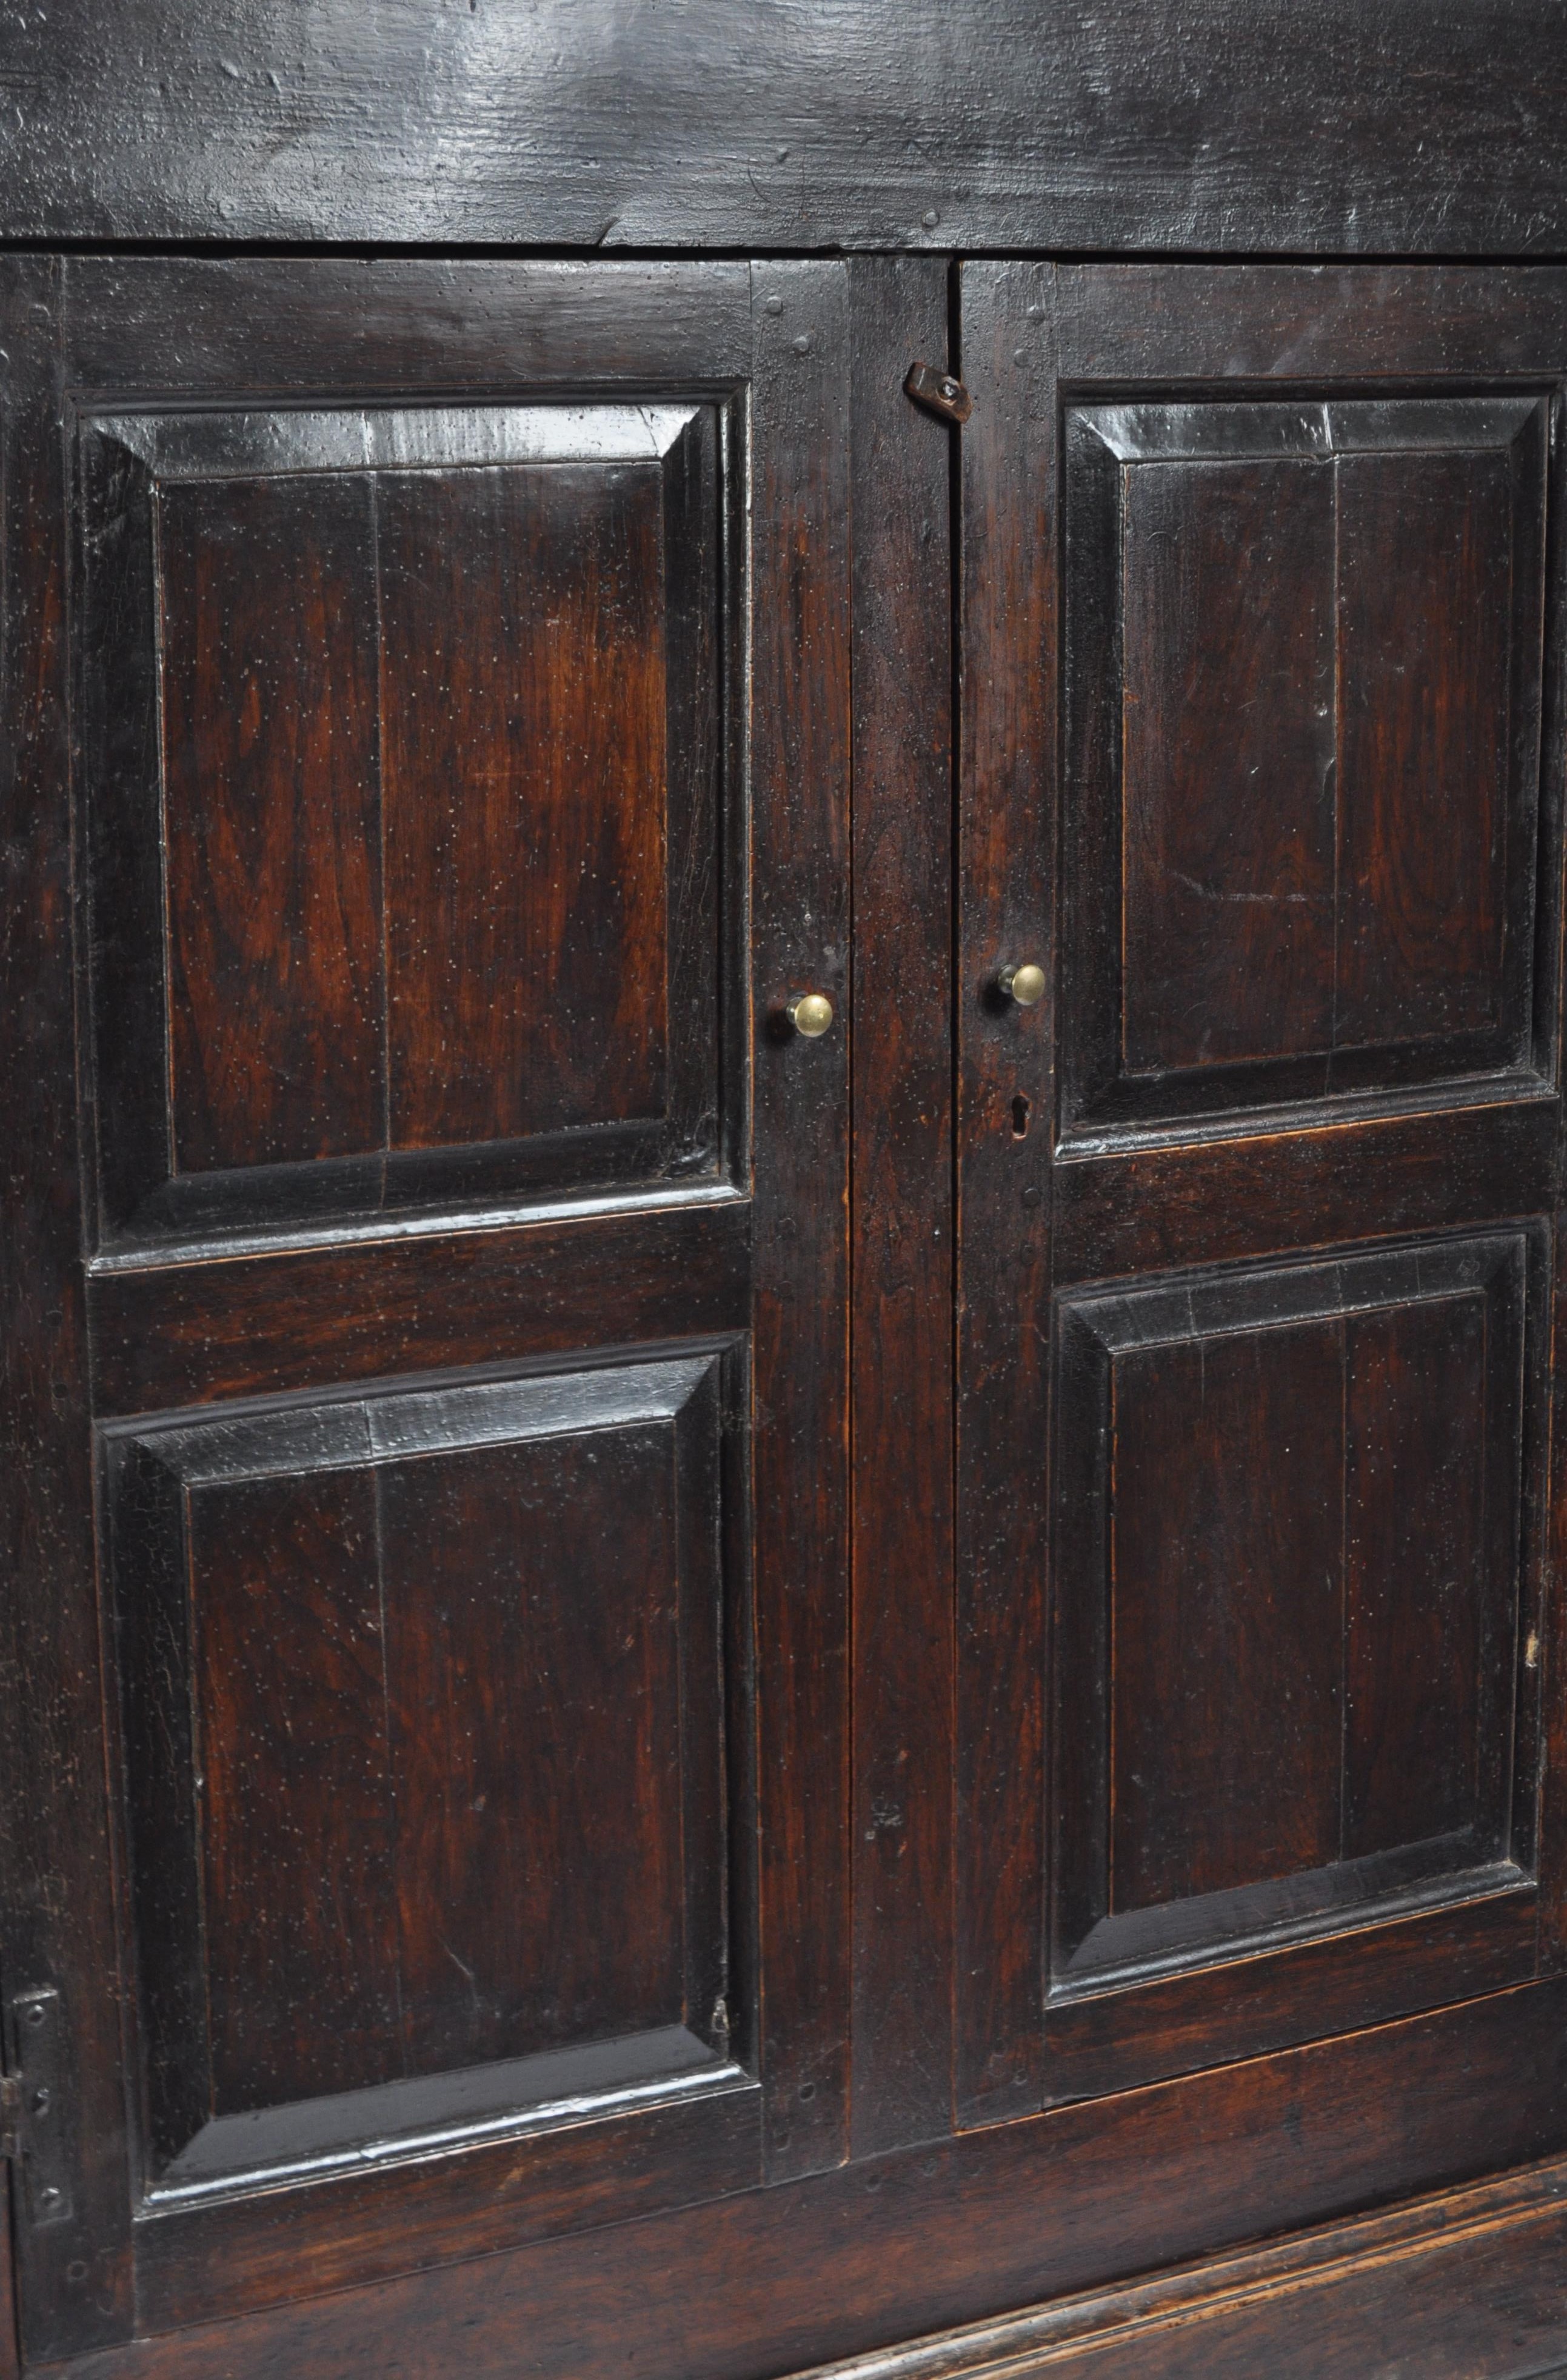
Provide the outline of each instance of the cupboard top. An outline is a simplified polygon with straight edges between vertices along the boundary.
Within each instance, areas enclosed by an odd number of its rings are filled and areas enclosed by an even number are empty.
[[[1119,0],[1103,10],[1038,0],[764,0],[737,18],[724,0],[662,8],[626,0],[384,0],[370,18],[352,0],[223,0],[194,12],[163,0],[62,0],[59,6],[10,13],[0,42],[6,135],[0,237],[14,241],[247,242],[630,249],[1152,250],[1195,254],[1560,256],[1567,252],[1567,55],[1553,0]]]

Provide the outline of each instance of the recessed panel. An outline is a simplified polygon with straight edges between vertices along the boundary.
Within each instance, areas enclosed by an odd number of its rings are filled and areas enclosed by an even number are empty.
[[[744,844],[722,826],[726,586],[721,524],[726,423],[711,403],[150,416],[94,419],[83,435],[85,747],[91,855],[94,1075],[101,1236],[159,1239],[467,1198],[557,1195],[597,1184],[698,1178],[718,1166],[724,993],[723,857]]]
[[[235,1420],[139,1426],[108,1440],[115,1594],[122,1652],[147,2110],[155,2166],[242,2167],[260,2116],[285,2141],[289,2109],[381,2089],[381,2126],[398,2131],[398,2095],[426,2079],[494,2069],[496,2091],[526,2107],[535,2070],[556,2094],[573,2079],[560,2058],[613,2042],[631,2081],[641,2038],[651,2071],[713,2062],[726,2046],[726,1944],[717,1356],[701,1356],[575,1374],[279,1408]]]
[[[1404,1891],[1463,1890],[1462,1877],[1512,1858],[1510,1762],[1520,1641],[1524,1243],[1501,1235],[1391,1257],[1363,1257],[1070,1298],[1061,1308],[1063,1381],[1057,1563],[1058,1864],[1053,1971],[1063,1983],[1163,1956],[1207,1954],[1279,1924],[1306,1925]]]
[[[1277,403],[1094,407],[1069,413],[1066,601],[1069,781],[1063,1069],[1067,1126],[1143,1123],[1533,1067],[1545,481],[1542,405],[1524,396],[1294,406]]]

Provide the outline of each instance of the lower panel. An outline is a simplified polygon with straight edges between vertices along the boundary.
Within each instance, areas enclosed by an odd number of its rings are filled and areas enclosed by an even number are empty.
[[[102,1433],[102,1474],[123,1726],[140,2103],[139,2306],[152,2325],[498,2248],[746,2188],[760,2177],[760,2091],[750,2070],[755,2010],[734,1828],[751,1821],[731,1755],[749,1712],[747,1570],[734,1521],[745,1506],[744,1344],[735,1341],[543,1370],[521,1366],[139,1418]]]
[[[1537,1232],[1511,1229],[1255,1267],[1216,1267],[1066,1293],[1058,1305],[1052,1933],[1046,2022],[1048,2097],[1133,2088],[1194,2062],[1215,2064],[1527,1980],[1534,1971],[1536,1790],[1541,1619],[1537,1545],[1525,1521],[1544,1377],[1543,1255]]]

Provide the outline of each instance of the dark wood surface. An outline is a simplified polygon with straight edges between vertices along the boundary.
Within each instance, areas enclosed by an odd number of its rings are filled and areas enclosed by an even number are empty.
[[[1132,2371],[1147,2380],[1251,2380],[1262,2370],[1300,2380],[1342,2373],[1390,2380],[1416,2370],[1427,2380],[1463,2380],[1481,2370],[1492,2380],[1535,2380],[1554,2355],[1567,2299],[1560,2276],[1567,2174],[1560,2160],[1349,2223],[1330,2226],[1235,2256],[1217,2258],[1113,2292],[1091,2295],[818,2370],[808,2380],[1017,2380],[1042,2374],[1084,2380]]]
[[[615,2362],[632,2336],[650,2380],[760,2380],[1089,2288],[1561,2152],[1567,2142],[1567,2081],[1561,2070],[1562,1986],[1507,1992],[1457,2010],[1023,2121],[859,2161],[836,2172],[472,2263],[442,2267],[112,2352],[81,2364],[82,2380],[278,2380],[306,2368],[318,2380],[354,2380],[371,2368],[408,2380],[444,2380],[455,2336],[474,2380],[502,2380],[522,2364],[530,2380],[569,2380]],[[161,2255],[147,2283],[149,2325],[171,2310]],[[186,2320],[199,2319],[190,2292],[174,2298]],[[298,2286],[275,2271],[274,2299]]]
[[[995,392],[963,433],[957,619],[961,650],[954,973],[958,1210],[956,1548],[956,1974],[954,2106],[959,2124],[1004,2120],[1039,2105],[1042,2032],[1038,1947],[1044,1937],[1045,1742],[1036,1656],[1043,1611],[1049,1457],[1048,1390],[1053,1116],[1055,1095],[1053,823],[1056,795],[1057,577],[1054,551],[1056,425],[1053,412],[1032,402],[1018,357],[1050,372],[1044,275],[1026,269],[961,280],[960,348],[968,385]],[[994,999],[998,969],[1026,963],[1042,967],[1048,990],[1038,1006],[1020,1010]],[[1028,664],[1014,673],[1001,654],[1026,650]]]
[[[1537,2373],[1567,2345],[1558,2171],[1476,2180],[1567,2149],[1560,1312],[1563,271],[1567,244],[1567,68],[1542,6],[1121,8],[765,6],[749,15],[392,0],[370,42],[339,1],[229,0],[197,24],[84,0],[0,35],[6,180],[0,261],[4,385],[5,980],[14,1023],[0,1407],[9,1446],[0,1985],[64,1991],[60,2204],[46,2198],[35,2108],[11,2212],[25,2366],[100,2380],[604,2374],[633,2357],[649,2380],[930,2380],[1024,2370]],[[904,393],[913,364],[964,376],[946,420]],[[805,989],[834,1002],[820,1042],[789,1029]],[[1002,971],[1029,960],[1044,997],[1014,1004]]]
[[[855,1976],[852,2145],[856,2156],[944,2132],[951,2123],[954,1929],[953,1694],[955,1658],[952,1573],[954,1203],[950,978],[953,768],[952,437],[944,423],[917,413],[903,390],[905,355],[943,366],[948,351],[949,274],[941,261],[856,259],[850,265],[854,478],[853,1465]]]
[[[1544,355],[1567,356],[1560,277],[1240,273],[975,262],[961,268],[966,382],[960,924],[959,1599],[970,1684],[958,1702],[958,1776],[988,1780],[961,1855],[983,1947],[959,1960],[958,2026],[1015,2047],[1011,2087],[1031,2103],[1150,2078],[1180,2055],[1244,2055],[1272,1996],[1278,2043],[1364,2016],[1372,1974],[1393,1980],[1379,1929],[1450,1908],[1454,1992],[1488,1934],[1502,1973],[1531,1973],[1530,1915],[1557,1852],[1538,1836],[1544,1416],[1551,1390],[1547,1243],[1555,1206],[1560,751],[1538,658],[1559,596],[1547,576]],[[1004,999],[1001,968],[1026,955],[1044,967],[1045,997],[1023,1009]],[[1035,1126],[1023,1058],[1046,1079],[1059,1041],[1061,1087]],[[1446,1993],[1433,1938],[1396,1986]],[[1058,710],[1048,670],[1057,601],[1063,675]],[[1194,2029],[1205,1971],[1212,2001],[1204,2050]]]
[[[1540,838],[1540,664],[1545,591],[1546,408],[1536,395],[1510,393],[1464,399],[1072,406],[1067,412],[1064,724],[1075,797],[1064,818],[1064,1123],[1085,1134],[1307,1097],[1538,1068],[1532,986]]]
[[[702,1180],[720,1170],[720,1071],[734,1068],[735,919],[722,920],[722,720],[735,699],[718,662],[726,591],[721,445],[734,441],[714,406],[461,407],[90,415],[84,426],[85,804],[90,841],[101,1245],[171,1241],[219,1228],[343,1220],[453,1198],[566,1190],[598,1179]]]
[[[765,0],[738,30],[723,0],[630,13],[613,0],[478,0],[468,7],[395,0],[368,27],[355,0],[225,0],[193,17],[159,0],[69,0],[64,10],[6,26],[0,71],[12,103],[0,230],[13,239],[254,241],[716,248],[763,252],[820,247],[1183,250],[1189,253],[1554,255],[1567,247],[1566,75],[1550,0],[1400,0],[1369,17],[1358,0],[1201,0],[1173,15],[1163,0],[1128,0],[1103,13],[1039,0],[853,0],[844,7]]]
[[[183,265],[6,266],[28,367],[7,391],[6,564],[28,591],[7,608],[18,952],[33,1058],[15,1346],[38,1329],[37,1365],[9,1371],[13,1446],[30,1458],[6,1609],[17,1695],[5,1986],[63,1992],[63,2205],[30,2194],[18,2235],[28,2360],[297,2291],[303,2204],[322,2286],[756,2184],[763,2149],[780,2175],[832,2166],[844,2149],[848,2055],[847,1063],[850,368],[844,266],[632,268],[491,267],[466,291],[444,266]],[[88,1211],[61,1077],[37,1061],[81,1017]],[[76,689],[83,835],[73,977],[68,689]],[[842,1021],[820,1045],[782,1029],[790,996],[828,988]],[[60,378],[91,389],[62,479]],[[97,1460],[105,1692],[90,1544]],[[99,1302],[89,1378],[84,1274]],[[640,1184],[614,1152],[645,1135]]]
[[[52,262],[8,263],[0,277],[6,346],[16,348],[5,416],[5,530],[8,585],[2,654],[8,732],[0,741],[0,798],[6,820],[0,970],[15,1027],[4,1040],[5,1097],[17,1131],[7,1181],[6,1258],[0,1274],[6,1357],[0,1380],[5,1440],[4,1694],[12,1719],[0,1732],[6,1844],[0,1868],[6,1993],[76,1978],[68,2004],[70,2041],[62,2073],[72,2121],[71,2219],[18,2230],[24,2333],[31,2355],[65,2352],[127,2331],[131,2318],[126,2121],[119,2067],[118,1978],[108,1811],[82,1751],[102,1730],[102,1657],[93,1589],[91,1451],[82,1389],[87,1350],[76,1101],[63,1065],[40,1062],[45,1049],[64,1053],[73,1034],[72,917],[64,571],[60,548],[67,502],[59,434],[61,269]]]

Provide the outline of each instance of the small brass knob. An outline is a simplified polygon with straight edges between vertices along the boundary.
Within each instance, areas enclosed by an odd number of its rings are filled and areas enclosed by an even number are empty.
[[[786,1011],[789,1023],[796,1034],[808,1039],[815,1039],[826,1034],[833,1023],[834,1012],[832,1001],[820,992],[808,992],[791,997]]]
[[[1039,1003],[1047,990],[1047,979],[1043,969],[1035,963],[1026,963],[1015,966],[1010,965],[1002,970],[998,979],[1000,989],[1003,995],[1019,1007],[1029,1008]]]

